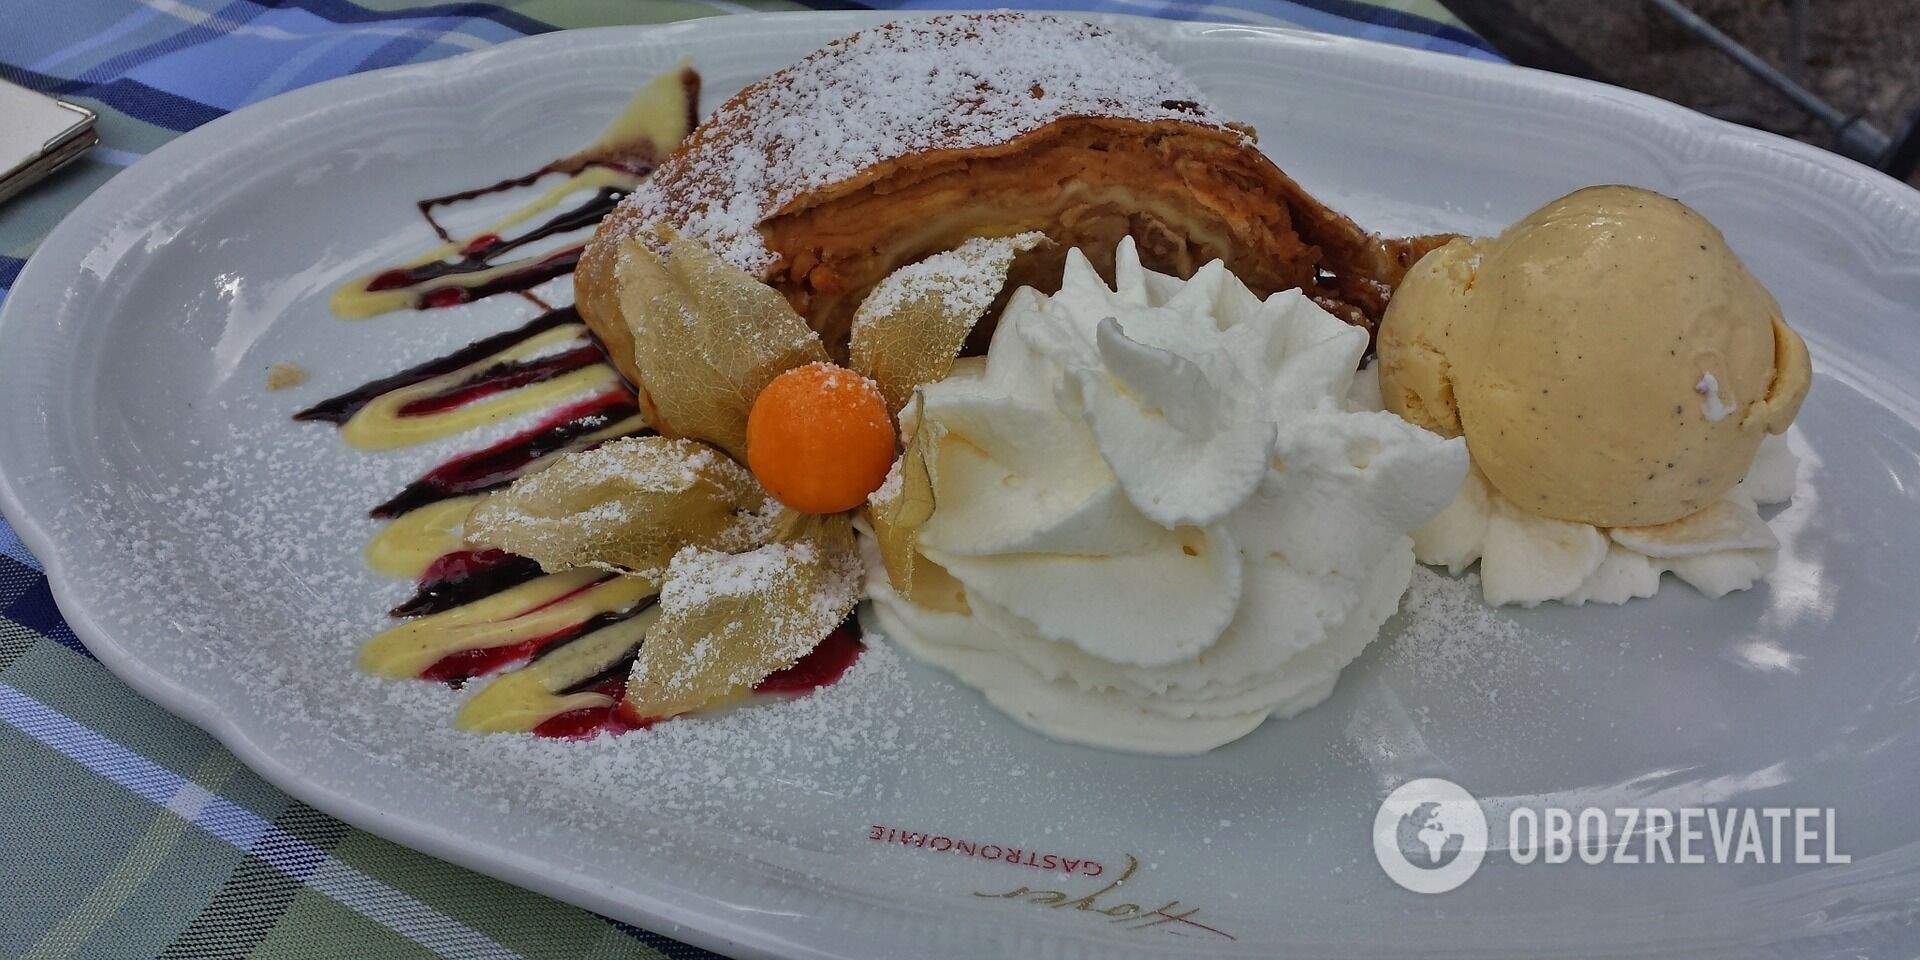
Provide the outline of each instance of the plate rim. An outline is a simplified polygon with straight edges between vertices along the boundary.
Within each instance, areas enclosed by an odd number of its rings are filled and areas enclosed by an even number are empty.
[[[58,503],[31,504],[17,477],[25,470],[45,466],[20,455],[32,452],[18,431],[0,431],[0,511],[44,568],[54,600],[77,637],[116,677],[170,713],[202,729],[275,788],[350,825],[455,864],[648,929],[723,954],[756,957],[851,957],[862,947],[882,946],[842,928],[810,927],[792,935],[727,916],[713,897],[637,875],[619,897],[599,892],[587,875],[498,843],[472,840],[433,823],[389,817],[378,804],[318,781],[265,746],[266,732],[249,728],[239,714],[153,669],[95,619],[94,607],[106,585],[89,579],[40,513],[57,511]],[[66,289],[62,272],[74,270],[108,238],[95,226],[117,207],[140,201],[149,191],[182,175],[181,162],[258,123],[291,124],[333,99],[373,95],[396,79],[414,77],[441,83],[469,81],[493,62],[539,56],[542,48],[643,37],[653,40],[723,31],[746,21],[797,20],[845,32],[878,22],[938,15],[919,11],[795,12],[740,14],[659,24],[597,27],[526,36],[450,57],[338,77],[252,103],[174,138],[97,189],[57,223],[28,259],[0,308],[0,343],[34,332],[26,305],[43,286],[50,293]],[[1760,147],[1824,169],[1888,199],[1910,236],[1880,238],[1896,250],[1920,249],[1920,193],[1871,168],[1797,141],[1722,121],[1654,97],[1605,84],[1437,52],[1292,28],[1067,11],[1064,15],[1096,22],[1119,23],[1147,38],[1247,34],[1307,43],[1376,60],[1388,56],[1411,69],[1512,83],[1518,77],[1535,90],[1606,98],[1658,119],[1681,123],[1701,138]],[[62,397],[28,392],[21,377],[6,375],[29,350],[0,350],[0,404],[35,399],[52,406]],[[1017,935],[1022,942],[1080,952],[1101,943],[1047,930]]]

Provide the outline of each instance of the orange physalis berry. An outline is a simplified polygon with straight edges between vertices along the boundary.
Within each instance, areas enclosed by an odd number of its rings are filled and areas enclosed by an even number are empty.
[[[747,422],[748,465],[767,493],[791,509],[819,515],[856,508],[883,483],[894,458],[894,429],[885,400],[875,384],[864,376],[830,363],[817,362],[788,370],[771,381],[757,396]]]

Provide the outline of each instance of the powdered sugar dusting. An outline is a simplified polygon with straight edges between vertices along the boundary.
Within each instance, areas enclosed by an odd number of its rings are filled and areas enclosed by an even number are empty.
[[[1044,234],[1028,233],[1009,238],[974,238],[949,251],[944,251],[896,269],[875,286],[862,303],[855,320],[854,337],[868,331],[874,318],[892,315],[908,302],[938,295],[946,300],[949,310],[956,315],[978,317],[988,309],[1004,285],[1008,268],[1016,254],[1045,240]]]
[[[772,673],[795,663],[845,620],[859,599],[859,581],[829,543],[805,539],[767,544],[734,554],[689,546],[674,554],[660,592],[660,617],[648,633],[631,670],[628,698],[645,715],[673,716],[710,703],[760,682]]]
[[[500,547],[537,560],[550,570],[585,565],[657,578],[679,544],[691,541],[722,550],[745,550],[767,539],[778,506],[764,496],[748,471],[713,448],[685,438],[648,437],[615,439],[593,449],[557,460],[551,467],[517,480],[509,490],[489,498],[468,516],[465,533],[471,542]]]
[[[1454,577],[1417,564],[1398,619],[1390,621],[1377,653],[1381,665],[1423,689],[1446,691],[1446,699],[1472,706],[1488,724],[1484,732],[1496,737],[1506,735],[1502,721],[1538,723],[1537,703],[1573,660],[1567,639],[1525,627],[1508,612],[1484,603],[1477,572]]]
[[[870,494],[868,500],[869,505],[876,506],[890,504],[898,499],[904,491],[904,476],[902,459],[896,458],[880,487]]]
[[[752,598],[771,593],[787,585],[795,569],[820,564],[824,583],[812,593],[814,613],[823,617],[840,615],[859,594],[859,573],[831,557],[822,558],[820,547],[813,542],[805,540],[791,543],[772,543],[739,554],[685,547],[673,559],[669,575],[661,590],[660,603],[667,609],[689,609],[709,605],[719,598]]]
[[[664,219],[705,242],[726,260],[752,272],[764,271],[774,260],[755,229],[761,221],[817,190],[843,183],[876,165],[925,151],[997,145],[1071,116],[1224,125],[1202,95],[1157,54],[1107,30],[1084,22],[1003,12],[896,22],[872,28],[833,44],[741,92],[722,106],[622,205],[639,209],[640,216],[612,221],[640,230]]]
[[[667,608],[692,608],[708,605],[719,597],[750,597],[772,590],[785,573],[797,565],[815,562],[818,552],[812,543],[790,544],[768,544],[752,551],[735,554],[686,547],[674,557],[670,577],[662,587],[661,602]]]
[[[1422,680],[1457,687],[1498,672],[1496,663],[1513,657],[1526,647],[1522,629],[1512,619],[1481,601],[1476,573],[1453,577],[1416,564],[1412,581],[1402,601],[1403,627],[1392,643],[1391,659]]]
[[[649,492],[678,493],[692,489],[700,480],[702,471],[717,469],[738,469],[711,448],[693,441],[652,439],[646,440],[620,439],[571,455],[565,472],[541,471],[518,480],[516,487],[529,496],[537,498],[548,493],[548,487],[562,486],[574,488],[616,483]],[[597,507],[619,507],[624,506],[616,499],[608,499]]]
[[[467,793],[549,828],[572,826],[597,832],[641,809],[653,820],[788,840],[780,825],[834,817],[834,803],[889,801],[894,786],[883,773],[901,761],[901,720],[916,709],[897,654],[873,642],[838,683],[804,696],[665,723],[649,730],[578,743],[517,735],[479,736],[454,729],[446,720],[483,682],[458,693],[439,684],[376,679],[355,670],[355,650],[369,636],[393,622],[382,612],[411,588],[367,572],[357,557],[359,543],[378,526],[364,519],[367,503],[471,441],[453,438],[381,458],[346,449],[332,430],[272,418],[235,426],[196,444],[207,453],[158,465],[137,483],[82,491],[78,507],[48,519],[54,535],[77,542],[111,537],[125,591],[93,608],[107,621],[139,624],[168,638],[167,673],[220,697],[220,712],[245,716],[268,709],[318,743],[345,743],[372,762],[413,769],[449,793]]]

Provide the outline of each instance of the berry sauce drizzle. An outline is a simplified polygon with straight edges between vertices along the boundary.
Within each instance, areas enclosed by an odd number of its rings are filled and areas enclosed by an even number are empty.
[[[446,553],[432,561],[418,579],[414,595],[388,612],[394,618],[412,618],[437,613],[464,605],[541,576],[543,572],[538,562],[495,548],[472,549]]]
[[[546,312],[521,326],[474,342],[453,352],[367,383],[346,392],[324,400],[295,414],[294,420],[343,424],[373,400],[385,394],[447,374],[473,364],[544,332],[566,324],[582,322],[573,306]]]
[[[499,417],[545,409],[536,423],[512,436],[441,462],[369,512],[376,519],[412,521],[387,528],[405,561],[388,572],[417,571],[414,594],[389,612],[402,623],[369,643],[363,654],[405,630],[385,651],[426,650],[390,676],[411,676],[459,687],[481,676],[495,676],[467,705],[506,704],[474,728],[526,730],[543,737],[577,739],[644,728],[662,720],[639,716],[624,697],[631,668],[658,607],[652,586],[641,580],[579,569],[548,574],[536,561],[498,549],[460,543],[460,520],[471,506],[446,501],[483,494],[544,467],[557,454],[585,450],[613,438],[647,434],[635,397],[572,307],[550,310],[515,328],[321,401],[293,418],[342,426],[347,442],[364,449],[389,449],[475,428]],[[522,293],[573,270],[586,244],[572,235],[595,227],[693,125],[700,77],[687,69],[655,79],[594,145],[523,176],[418,201],[418,210],[446,247],[416,262],[364,276],[335,293],[334,309],[343,316],[445,308],[505,292]],[[797,696],[837,681],[863,650],[857,623],[850,618],[797,663],[757,683],[755,695]],[[456,237],[435,215],[448,206],[507,191],[532,187],[551,174],[569,178],[518,215],[474,236]],[[508,228],[557,208],[529,229]],[[354,431],[387,432],[363,444]],[[559,244],[539,253],[527,248],[550,239]],[[566,208],[558,205],[577,193],[585,196]]]
[[[640,412],[633,394],[618,389],[559,408],[533,427],[479,450],[458,456],[438,465],[369,512],[374,519],[393,519],[409,511],[439,501],[495,489],[509,484],[555,454],[585,450],[603,441],[594,435]]]
[[[589,201],[512,240],[505,240],[495,233],[483,234],[470,240],[461,251],[463,257],[482,261],[554,234],[596,225],[624,196],[625,191],[611,187],[602,189]],[[417,201],[418,208],[444,242],[453,242],[453,236],[432,216],[434,208],[474,199],[489,194],[527,186],[549,173],[577,174],[587,163],[562,164],[557,162],[528,175],[506,179],[489,186]],[[650,167],[608,162],[607,168],[623,171],[637,181],[650,173]],[[422,274],[422,279],[429,279],[443,274]],[[386,288],[407,285],[389,283]]]
[[[649,606],[650,602],[624,610],[602,613],[585,620],[542,635],[504,645],[465,650],[445,656],[421,672],[420,679],[438,681],[459,688],[472,678],[496,672],[508,666],[537,659],[543,654],[574,640],[637,615]]]
[[[473,239],[462,248],[458,259],[442,260],[384,271],[367,280],[363,289],[369,292],[412,289],[414,309],[436,309],[469,302],[504,292],[523,292],[573,270],[584,250],[585,243],[570,244],[536,257],[516,261],[511,269],[495,272],[498,258],[528,244],[595,225],[624,198],[626,190],[607,186],[577,207],[558,214],[529,231],[509,239],[489,232]],[[422,201],[423,213],[429,204],[449,203],[496,190],[504,190],[530,183],[531,177],[505,181],[490,188]]]
[[[536,726],[532,732],[543,737],[566,739],[587,739],[605,733],[618,733],[647,728],[667,718],[641,717],[624,697],[633,657],[629,656],[615,667],[566,691],[598,693],[614,701],[609,706],[572,710],[555,715]],[[801,695],[827,686],[837,681],[865,650],[857,623],[851,618],[793,666],[764,678],[754,689],[755,695]]]
[[[449,390],[404,404],[398,411],[400,416],[416,416],[444,412],[497,393],[550,380],[567,373],[599,363],[602,358],[602,350],[592,343],[560,354],[532,360],[501,363],[481,373],[469,381]]]

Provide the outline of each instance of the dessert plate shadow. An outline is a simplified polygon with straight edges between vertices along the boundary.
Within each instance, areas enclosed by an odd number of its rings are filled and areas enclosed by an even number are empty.
[[[1920,873],[1920,598],[1920,399],[1911,372],[1920,355],[1920,194],[1849,161],[1614,88],[1449,57],[1283,30],[1116,20],[1181,68],[1306,188],[1374,230],[1488,232],[1578,185],[1623,181],[1675,195],[1712,218],[1810,343],[1818,376],[1792,438],[1804,459],[1798,497],[1772,519],[1784,542],[1780,568],[1761,589],[1712,603],[1678,585],[1624,608],[1486,611],[1473,580],[1419,573],[1402,611],[1324,705],[1202,758],[1132,758],[1048,742],[1000,718],[973,693],[877,644],[842,683],[807,698],[582,744],[461,734],[446,725],[460,692],[357,675],[353,652],[407,589],[364,569],[365,510],[450,448],[359,455],[292,412],[351,385],[524,321],[533,308],[506,296],[461,308],[343,322],[326,309],[333,287],[432,241],[412,202],[521,173],[590,140],[646,78],[687,56],[707,79],[702,107],[876,18],[861,13],[751,16],[539,36],[444,61],[344,78],[255,104],[172,142],[101,188],[52,233],[18,278],[0,320],[0,507],[46,566],[61,608],[86,645],[134,688],[212,733],[275,785],[357,826],[464,865],[692,942],[743,956],[1435,956],[1912,954]],[[1833,807],[1843,865],[1521,867],[1504,856],[1507,810],[1541,806]],[[1401,891],[1374,864],[1370,830],[1378,800],[1399,782],[1441,775],[1475,792],[1492,821],[1493,854],[1465,887],[1437,897]],[[268,393],[265,371],[282,361],[312,372],[304,386]]]

